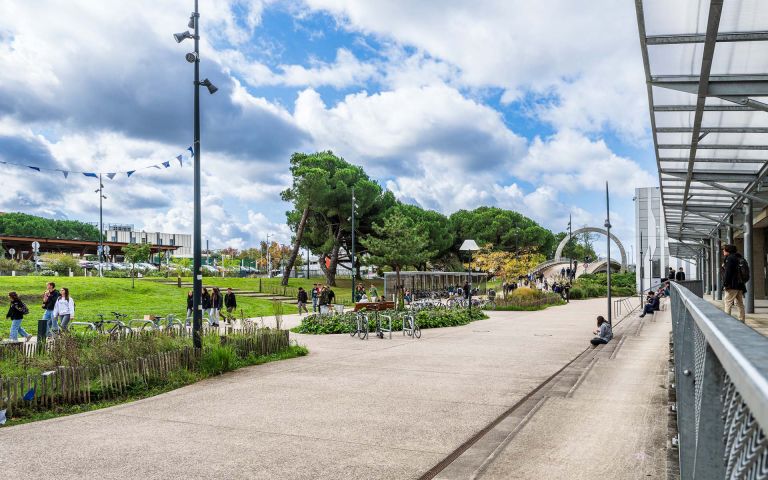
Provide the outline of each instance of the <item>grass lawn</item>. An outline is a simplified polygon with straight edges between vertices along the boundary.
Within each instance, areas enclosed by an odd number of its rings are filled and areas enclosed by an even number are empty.
[[[147,314],[165,315],[174,313],[181,318],[186,317],[186,297],[188,289],[160,283],[152,279],[137,279],[135,288],[131,288],[131,279],[84,277],[44,277],[40,276],[10,277],[0,277],[0,308],[2,315],[0,319],[0,338],[8,338],[11,321],[5,318],[9,303],[7,292],[17,291],[30,310],[30,314],[26,316],[22,326],[31,334],[37,334],[37,321],[42,317],[41,298],[47,281],[54,281],[58,288],[67,286],[76,303],[76,321],[97,320],[96,314],[101,313],[110,318],[112,311],[128,314],[132,318],[142,318]],[[270,316],[274,314],[271,300],[238,296],[238,317],[241,309],[246,317]],[[204,285],[259,291],[259,278],[226,278],[204,277]],[[340,279],[334,289],[338,301],[351,302],[351,279]],[[307,288],[323,279],[295,279],[290,279],[289,286],[296,288],[300,286]],[[262,290],[268,292],[270,287],[279,287],[281,279],[277,278],[267,279],[262,280]],[[283,314],[297,313],[296,305],[285,304]],[[374,281],[381,292],[382,280]],[[182,280],[191,282],[191,277]],[[366,280],[366,287],[371,282]]]

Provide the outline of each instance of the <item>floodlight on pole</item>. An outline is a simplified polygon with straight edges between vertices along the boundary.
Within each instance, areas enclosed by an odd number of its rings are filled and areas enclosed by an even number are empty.
[[[195,39],[196,36],[192,34],[188,31],[187,31],[182,32],[173,34],[174,38],[175,39],[177,43],[181,43],[183,40],[188,39]]]
[[[201,82],[199,82],[199,85],[207,88],[210,94],[214,94],[218,89],[217,87],[206,78]]]
[[[468,310],[471,319],[472,290],[472,252],[480,250],[480,248],[475,241],[471,239],[466,239],[462,244],[459,249],[461,251],[469,251],[469,278],[468,285],[469,291],[467,292],[468,304]]]

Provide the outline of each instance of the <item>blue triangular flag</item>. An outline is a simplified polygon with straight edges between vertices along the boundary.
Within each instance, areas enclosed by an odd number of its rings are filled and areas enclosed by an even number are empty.
[[[69,172],[67,171],[62,171],[63,174],[65,179],[68,178]]]
[[[4,425],[6,422],[6,409],[2,409],[4,410],[0,410],[0,425]]]
[[[106,175],[110,180],[114,178],[116,175],[116,173],[107,173]]]
[[[192,146],[191,146],[186,150],[190,151],[190,155],[193,156],[194,156],[194,150]]]
[[[131,170],[133,171],[128,171],[126,172],[128,177],[132,177],[130,176],[135,173],[135,170]]]
[[[164,161],[166,162],[162,162],[162,164],[165,168],[169,168],[170,166],[170,161]]]
[[[98,175],[95,173],[83,173],[84,176],[89,177],[98,178]]]
[[[34,170],[35,170],[39,172],[40,172],[40,168],[39,167],[29,166],[27,167]]]
[[[178,155],[176,158],[178,161],[181,167],[182,165],[183,167],[182,155]]]
[[[34,387],[30,389],[29,389],[23,398],[26,401],[31,401],[34,399],[35,393],[35,389]]]

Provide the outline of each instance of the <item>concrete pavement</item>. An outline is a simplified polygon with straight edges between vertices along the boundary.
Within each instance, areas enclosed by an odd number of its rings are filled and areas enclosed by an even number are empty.
[[[244,369],[141,401],[79,415],[0,429],[0,462],[7,478],[128,478],[157,479],[178,478],[418,478],[583,351],[588,344],[596,315],[604,312],[605,299],[593,299],[536,312],[492,312],[492,318],[460,327],[424,331],[419,341],[395,333],[392,340],[359,340],[348,335],[318,336],[291,335],[310,348],[310,356]],[[286,316],[287,326],[297,321]]]

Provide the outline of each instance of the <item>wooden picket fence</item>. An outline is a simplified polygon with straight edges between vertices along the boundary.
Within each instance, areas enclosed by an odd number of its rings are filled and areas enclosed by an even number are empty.
[[[61,405],[86,404],[94,401],[115,399],[126,396],[134,386],[167,379],[169,374],[181,369],[195,370],[204,352],[192,347],[185,347],[178,350],[163,352],[110,364],[103,364],[95,366],[70,367],[60,366],[53,370],[32,376],[5,378],[0,377],[0,410],[6,409],[6,416],[11,417],[14,411],[22,407],[26,409],[45,410]],[[252,353],[258,356],[278,353],[289,347],[289,332],[285,330],[266,330],[248,329],[233,336],[221,335],[220,344],[233,346],[238,356],[245,357]],[[24,396],[33,390],[32,399],[25,400]]]

